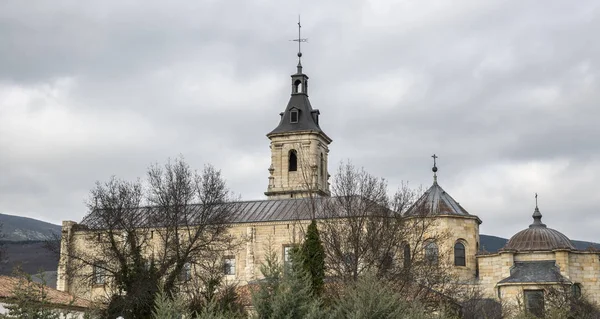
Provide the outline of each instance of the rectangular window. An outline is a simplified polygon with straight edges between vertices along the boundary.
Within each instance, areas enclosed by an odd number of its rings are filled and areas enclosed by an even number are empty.
[[[283,248],[283,259],[284,271],[287,271],[287,269],[290,269],[292,265],[292,253],[294,246],[290,245],[285,245]]]
[[[98,264],[93,266],[93,284],[96,285],[104,285],[106,282],[106,271],[105,267],[107,267],[103,264]]]
[[[224,264],[223,262],[224,270],[224,274],[227,275],[235,275],[236,265],[235,261],[235,257],[231,256],[228,256],[224,258]]]
[[[540,318],[544,316],[545,309],[544,300],[544,290],[524,290],[524,293],[526,310],[533,315]]]
[[[298,111],[296,110],[294,110],[290,112],[290,119],[291,123],[298,123]]]
[[[183,266],[183,267],[180,274],[180,280],[183,281],[189,281],[191,278],[191,264],[189,263],[185,263]]]

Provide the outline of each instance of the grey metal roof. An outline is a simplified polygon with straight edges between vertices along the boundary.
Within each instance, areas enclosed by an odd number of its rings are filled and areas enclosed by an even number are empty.
[[[539,210],[540,209],[536,206],[533,216],[534,222],[526,229],[519,232],[510,238],[510,239],[501,250],[528,251],[539,251],[561,249],[565,249],[576,250],[576,248],[567,236],[556,230],[549,228],[541,222],[542,215]]]
[[[185,219],[180,223],[193,224],[200,220],[206,216],[205,212],[209,209],[219,212],[227,211],[227,220],[216,222],[237,223],[251,223],[281,221],[308,220],[315,218],[328,218],[349,217],[343,212],[349,200],[355,201],[351,206],[361,208],[357,210],[374,215],[384,212],[388,214],[393,213],[380,204],[370,201],[361,200],[357,197],[348,198],[336,197],[317,197],[312,199],[308,198],[267,200],[241,201],[207,207],[200,204],[189,205],[185,212]],[[131,214],[129,220],[136,220],[136,227],[158,227],[166,224],[160,207],[142,207],[137,209],[126,209],[119,212],[119,214]],[[96,229],[108,228],[105,221],[102,217],[102,211],[94,211],[85,216],[80,224],[89,228]],[[120,227],[118,224],[111,227]],[[313,204],[314,206],[314,218],[313,215]],[[109,221],[114,222],[113,218]],[[324,213],[327,208],[327,214]]]
[[[542,283],[571,282],[561,275],[559,267],[556,264],[554,260],[547,260],[545,261],[524,261],[514,262],[514,264],[510,270],[510,276],[498,282],[498,284],[517,283]]]
[[[312,215],[311,200],[307,198],[289,199],[267,200],[249,201],[238,202],[234,204],[235,210],[232,216],[231,223],[237,223],[266,222],[276,221],[303,220],[311,219]],[[317,216],[321,218],[325,199],[316,197],[315,202]]]
[[[425,215],[428,216],[445,215],[468,216],[477,217],[470,214],[457,202],[435,181],[431,187],[409,208],[405,214],[407,216],[421,216]]]

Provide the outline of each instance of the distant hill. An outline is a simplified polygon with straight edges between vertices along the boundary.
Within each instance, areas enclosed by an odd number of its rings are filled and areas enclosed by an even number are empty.
[[[509,239],[488,235],[480,234],[480,243],[481,249],[492,253],[496,252],[504,246]],[[585,241],[571,240],[577,249],[584,250],[591,246],[595,248],[600,249],[600,243],[587,242]]]
[[[0,275],[11,275],[15,267],[19,267],[24,272],[30,274],[35,274],[41,271],[56,271],[58,267],[58,263],[59,255],[52,250],[47,248],[48,244],[47,242],[39,241],[23,241],[19,242],[15,241],[4,242],[1,247],[6,259],[0,262]],[[51,280],[53,278],[45,278]]]
[[[2,224],[2,228],[0,230],[0,234],[4,234],[4,238],[1,238],[2,241],[39,241],[54,238],[54,235],[59,235],[61,231],[61,226],[53,224],[30,218],[4,214],[0,214],[0,224]]]

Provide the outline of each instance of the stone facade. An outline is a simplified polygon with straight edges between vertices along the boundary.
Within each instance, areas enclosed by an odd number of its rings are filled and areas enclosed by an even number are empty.
[[[589,251],[577,251],[557,250],[552,251],[511,252],[507,251],[494,254],[478,255],[479,274],[478,283],[485,295],[515,306],[523,303],[523,291],[528,290],[546,289],[558,286],[551,282],[529,282],[505,284],[499,283],[502,279],[510,277],[512,268],[515,262],[532,261],[551,261],[557,266],[566,283],[571,284],[577,284],[581,289],[581,294],[593,302],[600,303],[600,253]]]
[[[286,221],[284,222],[250,223],[233,224],[229,229],[229,233],[240,243],[235,251],[224,252],[224,256],[235,257],[234,275],[225,276],[225,280],[229,283],[240,285],[244,285],[254,280],[262,278],[260,267],[264,261],[269,248],[276,253],[279,261],[284,261],[286,248],[298,244],[304,236],[304,230],[311,221]],[[90,277],[93,271],[92,266],[84,265],[77,271],[78,275],[69,277],[67,269],[69,265],[68,252],[69,246],[73,249],[82,249],[90,253],[100,254],[100,251],[94,251],[98,246],[94,244],[95,232],[86,230],[76,230],[77,223],[66,220],[63,224],[63,240],[61,244],[61,259],[59,263],[57,289],[68,292],[80,297],[93,300],[111,293],[111,285],[95,285],[91,283]],[[153,253],[150,246],[145,255],[149,256]],[[153,245],[159,245],[158,241],[154,240]]]
[[[306,197],[311,193],[325,196],[329,196],[329,188],[328,177],[329,179],[328,165],[329,141],[321,134],[308,132],[304,133],[287,133],[277,134],[270,136],[271,162],[269,169],[269,180],[267,192],[264,193],[271,199],[296,198]],[[290,156],[293,152],[296,159],[296,169],[290,172]]]

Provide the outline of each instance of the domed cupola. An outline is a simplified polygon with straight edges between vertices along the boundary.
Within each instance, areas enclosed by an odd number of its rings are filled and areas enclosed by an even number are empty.
[[[519,232],[512,237],[500,251],[549,251],[562,249],[571,250],[576,250],[576,248],[567,236],[556,230],[549,228],[541,222],[542,214],[541,214],[537,204],[537,193],[536,196],[536,206],[533,215],[534,222],[526,229]]]

